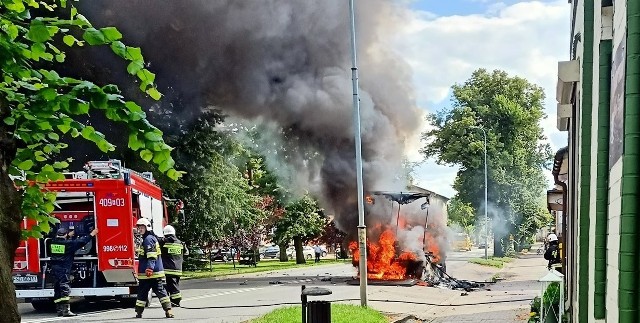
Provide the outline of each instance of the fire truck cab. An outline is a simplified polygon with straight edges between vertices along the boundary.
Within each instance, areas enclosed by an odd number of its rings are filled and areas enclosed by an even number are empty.
[[[134,305],[137,291],[137,280],[136,271],[137,259],[136,250],[141,241],[135,229],[135,223],[140,218],[146,218],[152,223],[153,233],[162,237],[162,227],[167,224],[167,211],[161,188],[156,185],[151,173],[139,173],[122,167],[121,162],[117,160],[87,162],[84,171],[66,174],[66,180],[48,183],[46,189],[57,193],[56,208],[51,215],[60,220],[58,224],[51,226],[50,232],[43,233],[43,239],[31,238],[21,242],[16,251],[12,275],[17,297],[31,303],[36,310],[45,310],[51,308],[53,301],[53,278],[50,274],[50,244],[59,228],[74,229],[76,238],[87,235],[95,228],[99,229],[98,235],[75,254],[71,280],[71,296],[91,299],[112,298],[121,300],[126,306]],[[25,219],[22,224],[23,228],[31,228],[38,223]]]

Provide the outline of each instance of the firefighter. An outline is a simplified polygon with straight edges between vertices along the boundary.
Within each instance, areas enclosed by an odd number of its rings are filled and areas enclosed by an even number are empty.
[[[143,242],[140,250],[138,250],[139,255],[138,274],[139,284],[136,304],[135,306],[136,318],[141,318],[146,305],[149,292],[152,289],[158,298],[167,318],[173,318],[174,316],[171,310],[170,300],[163,286],[163,279],[165,276],[162,259],[158,257],[161,253],[161,251],[157,237],[153,234],[150,221],[144,218],[140,218],[136,223],[136,228],[143,238]]]
[[[548,247],[543,257],[548,261],[548,269],[552,269],[552,267],[557,270],[561,268],[557,265],[561,263],[560,257],[558,237],[553,233],[548,236]]]
[[[166,276],[166,288],[170,298],[172,307],[180,307],[180,303],[182,298],[179,288],[179,283],[182,272],[182,267],[184,251],[184,244],[177,238],[175,228],[170,225],[166,225],[163,230],[164,238],[160,239],[160,242],[162,254],[161,256]]]
[[[52,241],[50,246],[51,254],[51,272],[54,278],[54,301],[58,316],[68,317],[77,316],[70,310],[69,297],[71,289],[69,280],[74,260],[75,252],[85,245],[97,234],[98,230],[94,228],[90,235],[72,240],[74,232],[71,226],[69,230],[63,228],[59,228],[56,233],[56,237]]]

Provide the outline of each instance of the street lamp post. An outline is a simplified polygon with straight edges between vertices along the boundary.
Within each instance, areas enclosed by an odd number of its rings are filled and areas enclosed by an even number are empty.
[[[354,0],[349,0],[351,32],[352,66],[353,106],[353,117],[355,137],[356,163],[357,191],[358,211],[359,225],[358,223],[359,259],[360,293],[361,306],[367,306],[367,275],[366,230],[364,219],[364,198],[363,179],[362,164],[361,141],[360,111],[359,98],[358,73],[357,65],[356,44],[355,19],[355,13]]]
[[[472,128],[480,129],[483,133],[484,145],[484,183],[485,181],[484,190],[484,206],[485,228],[485,259],[488,259],[489,235],[488,207],[488,187],[487,164],[487,138],[485,129],[481,127],[476,126]]]

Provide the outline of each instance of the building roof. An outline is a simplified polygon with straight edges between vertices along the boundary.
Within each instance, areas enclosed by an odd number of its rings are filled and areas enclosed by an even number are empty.
[[[443,195],[439,194],[427,189],[414,185],[409,185],[408,188],[409,190],[423,193],[427,193],[445,200],[446,201],[448,201],[450,198]]]

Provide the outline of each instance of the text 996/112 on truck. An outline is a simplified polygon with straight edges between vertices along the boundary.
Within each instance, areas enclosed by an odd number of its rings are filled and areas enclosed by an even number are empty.
[[[53,308],[54,284],[50,266],[51,242],[59,228],[73,229],[76,237],[88,235],[95,227],[100,232],[97,236],[76,252],[71,277],[71,296],[92,299],[108,298],[121,300],[124,306],[134,306],[137,292],[137,261],[136,250],[142,241],[135,229],[135,223],[140,217],[150,220],[155,235],[162,236],[162,229],[167,223],[168,217],[166,203],[167,199],[163,197],[161,188],[156,185],[151,173],[138,173],[122,167],[119,160],[87,162],[84,171],[65,174],[66,180],[48,183],[46,189],[57,193],[56,207],[52,215],[58,219],[59,223],[52,226],[50,232],[43,232],[43,239],[31,238],[21,242],[15,254],[13,277],[17,297],[31,303],[36,310],[47,310]],[[22,228],[30,228],[38,223],[24,219]]]

